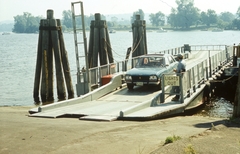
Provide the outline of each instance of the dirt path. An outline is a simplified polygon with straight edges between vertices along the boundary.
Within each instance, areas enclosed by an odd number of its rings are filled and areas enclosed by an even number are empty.
[[[73,153],[94,154],[130,154],[161,153],[184,153],[184,148],[190,145],[199,153],[208,153],[204,149],[213,151],[212,150],[213,145],[215,153],[224,153],[224,151],[219,151],[219,146],[223,149],[229,148],[233,149],[233,153],[240,153],[240,124],[238,123],[233,127],[226,127],[219,124],[226,124],[226,119],[196,116],[192,116],[176,117],[165,119],[144,122],[124,121],[103,122],[89,121],[81,121],[76,118],[61,118],[57,119],[39,118],[28,117],[28,110],[33,107],[0,107],[0,153],[8,154],[19,153],[29,154],[31,153],[40,154],[44,153],[57,154]],[[182,137],[182,139],[171,144],[163,146],[166,138],[173,135]],[[213,125],[221,127],[218,131],[210,131],[213,122]],[[221,140],[221,144],[217,142]],[[207,148],[202,148],[203,146]]]

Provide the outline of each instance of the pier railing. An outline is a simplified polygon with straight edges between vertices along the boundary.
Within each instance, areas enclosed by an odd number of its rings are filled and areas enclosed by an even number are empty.
[[[189,97],[194,93],[195,93],[198,88],[200,88],[203,83],[207,80],[215,73],[220,70],[221,66],[225,65],[228,61],[226,57],[226,52],[227,51],[223,50],[221,51],[213,53],[215,54],[210,55],[208,59],[201,61],[194,66],[190,68],[188,68],[186,72],[181,74],[179,74],[179,81],[180,93],[176,93],[172,91],[171,90],[173,85],[168,85],[164,80],[165,75],[170,75],[175,76],[172,74],[164,74],[162,77],[162,87],[168,86],[168,91],[164,88],[162,88],[162,92],[157,96],[153,100],[152,105],[159,103],[158,100],[161,103],[163,103],[165,99],[165,95],[167,94],[172,95],[178,94],[182,97],[180,97],[180,102],[183,103],[185,98]]]
[[[208,59],[201,61],[193,68],[189,68],[190,73],[195,72],[194,75],[195,76],[199,79],[200,79],[199,75],[200,75],[199,69],[203,69],[202,71],[206,72],[207,70],[207,73],[205,73],[205,78],[207,79],[214,73],[218,70],[219,65],[223,65],[231,60],[232,56],[233,56],[232,52],[233,48],[232,46],[220,45],[192,45],[190,51],[184,51],[183,47],[176,48],[168,50],[161,51],[155,53],[166,53],[170,54],[175,55],[179,53],[200,51],[204,51],[208,52]],[[120,73],[124,74],[127,70],[134,68],[139,58],[140,57],[134,57],[134,58],[121,61],[114,63],[103,65],[99,67],[90,68],[89,71],[89,75],[90,83],[91,87],[98,87],[102,85],[101,81],[102,77],[116,73]],[[193,80],[186,80],[193,82],[188,84],[193,86],[193,83],[197,83],[199,81],[193,81],[196,79],[191,79]],[[84,72],[82,72],[83,77],[84,76]],[[218,51],[220,52],[215,52]]]

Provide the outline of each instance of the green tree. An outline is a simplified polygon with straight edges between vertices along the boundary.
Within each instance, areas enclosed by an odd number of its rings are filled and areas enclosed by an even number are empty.
[[[71,10],[64,10],[62,13],[62,24],[66,26],[66,28],[72,28],[72,14]]]
[[[13,32],[20,33],[34,33],[38,31],[39,29],[39,23],[41,19],[41,17],[35,17],[30,14],[32,13],[24,12],[23,15],[20,15],[14,16],[14,25]]]
[[[169,17],[170,22],[169,23],[173,24],[172,26],[176,27],[180,27],[185,29],[189,29],[190,27],[191,26],[198,23],[199,17],[199,9],[196,7],[194,7],[194,0],[176,0],[177,6],[178,4],[177,9],[172,9],[170,14]]]
[[[23,16],[19,15],[15,16],[14,17],[14,25],[13,32],[18,33],[24,33],[26,28],[26,20]]]
[[[236,14],[238,19],[240,19],[240,6],[239,6]]]
[[[234,14],[233,14],[229,12],[222,12],[219,17],[222,21],[230,23],[234,20],[235,17]]]
[[[218,16],[218,20],[217,24],[218,26],[219,27],[223,29],[233,29],[233,27],[232,23],[235,17],[232,13],[228,12],[223,12]]]
[[[172,13],[167,17],[169,19],[167,20],[170,25],[175,28],[179,27],[178,26],[177,22],[178,24],[177,11],[177,10],[173,8],[171,10]]]
[[[217,20],[218,18],[216,12],[214,10],[208,9],[207,12],[201,12],[201,19],[202,23],[208,26],[208,27],[212,24],[217,24]]]
[[[237,11],[236,14],[236,19],[233,20],[232,25],[233,27],[238,29],[239,31],[240,29],[240,6],[239,6]]]
[[[160,11],[155,14],[151,14],[149,15],[149,19],[153,26],[163,26],[165,22],[165,15],[161,12]]]

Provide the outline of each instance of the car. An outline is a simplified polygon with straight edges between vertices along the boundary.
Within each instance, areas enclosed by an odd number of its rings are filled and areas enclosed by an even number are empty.
[[[175,69],[176,68],[178,63],[173,55],[167,54],[147,54],[145,55],[139,56],[138,60],[135,67],[127,71],[125,75],[125,81],[129,90],[133,90],[134,86],[154,85],[158,86],[159,89],[161,89],[161,76],[164,74],[173,73],[173,69]]]

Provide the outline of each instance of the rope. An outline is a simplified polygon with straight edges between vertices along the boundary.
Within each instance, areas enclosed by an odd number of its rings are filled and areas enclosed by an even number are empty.
[[[113,49],[110,45],[106,40],[106,39],[103,38],[108,47],[110,47],[113,52],[120,57],[123,57],[123,55],[119,55],[116,51],[115,53],[115,49],[114,51]],[[134,46],[136,47],[134,49],[132,46],[131,50],[132,49],[130,53],[128,55],[132,52],[133,54],[135,50],[136,52],[136,50],[139,45],[141,40],[142,40],[142,35],[139,41],[136,45],[137,46],[133,45]],[[105,50],[108,56],[110,57],[109,53],[108,52],[106,48],[105,49]],[[110,58],[113,58],[114,61],[119,62],[115,60],[114,57],[112,57]],[[135,41],[134,40],[134,42],[135,42]]]

